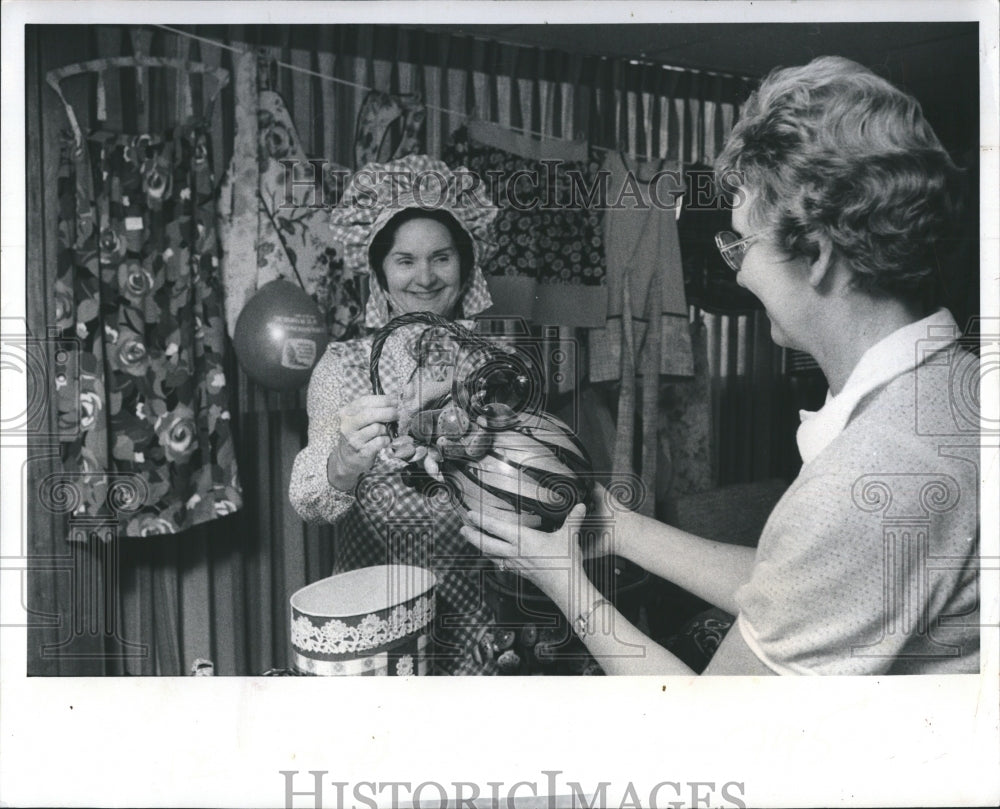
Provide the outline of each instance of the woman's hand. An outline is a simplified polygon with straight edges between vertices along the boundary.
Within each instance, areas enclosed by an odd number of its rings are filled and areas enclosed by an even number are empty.
[[[343,491],[351,491],[362,474],[370,469],[378,452],[389,444],[387,424],[397,420],[398,413],[395,401],[392,397],[384,395],[363,395],[340,410],[340,432],[336,447],[329,457],[327,469],[329,481],[334,487]]]
[[[502,568],[519,573],[536,585],[559,605],[567,604],[573,588],[579,586],[581,579],[572,577],[586,577],[583,565],[584,555],[578,540],[582,521],[586,514],[585,505],[577,504],[568,515],[562,527],[550,533],[540,531],[472,511],[468,512],[468,519],[477,527],[463,526],[461,532],[466,540],[480,549],[485,555],[501,560]]]
[[[592,499],[594,506],[588,517],[588,526],[590,530],[584,532],[581,539],[582,547],[585,559],[595,559],[610,555],[615,555],[625,558],[630,558],[627,543],[631,531],[624,525],[632,513],[616,494],[617,490],[608,491],[602,484],[594,482]]]
[[[581,538],[582,550],[585,559],[594,559],[612,554],[612,532],[603,530],[586,531]],[[610,525],[612,518],[607,502],[607,490],[600,483],[594,482],[593,487],[592,499],[595,507],[589,516],[596,529],[606,525]]]

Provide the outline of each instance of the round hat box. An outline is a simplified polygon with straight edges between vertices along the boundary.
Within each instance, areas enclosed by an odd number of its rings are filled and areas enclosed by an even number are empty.
[[[433,572],[422,567],[403,565],[380,565],[345,572],[320,580],[297,591],[291,597],[291,640],[294,669],[302,674],[328,676],[351,675],[385,675],[392,676],[423,675],[428,672],[430,635],[435,613],[434,591],[436,578]]]

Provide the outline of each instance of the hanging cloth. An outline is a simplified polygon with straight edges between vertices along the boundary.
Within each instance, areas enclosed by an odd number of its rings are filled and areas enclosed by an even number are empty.
[[[413,154],[423,153],[424,129],[426,110],[418,94],[394,95],[372,90],[366,95],[358,115],[355,134],[355,171],[371,163],[386,163]]]
[[[622,355],[625,331],[624,305],[626,287],[632,304],[632,326],[637,354],[635,358],[639,372],[648,367],[666,375],[693,376],[693,362],[676,213],[664,207],[677,183],[671,179],[679,176],[676,164],[665,161],[651,162],[609,152],[602,167],[609,177],[608,204],[604,219],[604,235],[607,266],[608,301],[605,323],[599,328],[589,330],[590,380],[596,382],[619,379],[625,362]],[[654,324],[658,320],[659,340],[645,332]]]
[[[133,56],[105,57],[69,65],[51,70],[46,75],[46,80],[51,89],[56,93],[62,103],[77,146],[82,146],[84,135],[74,109],[62,92],[61,84],[65,79],[87,73],[95,73],[97,78],[96,94],[97,120],[106,121],[106,99],[104,79],[105,73],[121,68],[134,68],[139,96],[139,105],[143,103],[142,87],[145,81],[146,71],[151,68],[170,68],[189,75],[195,73],[210,75],[214,79],[213,88],[202,113],[204,120],[210,120],[214,102],[229,80],[229,73],[225,69],[174,58],[148,56],[140,51]],[[189,108],[190,102],[190,86],[183,82],[180,87]],[[193,111],[187,107],[185,117],[192,117]],[[137,52],[142,48],[136,44]]]
[[[235,130],[233,156],[220,190],[219,203],[219,234],[223,252],[221,262],[227,330],[230,336],[234,335],[236,322],[243,307],[257,290],[258,196],[259,182],[257,113],[256,108],[257,84],[257,58],[252,52],[242,52],[236,59],[234,72],[235,116]]]
[[[359,335],[362,325],[362,278],[344,267],[341,248],[329,237],[329,206],[335,205],[349,172],[331,161],[309,161],[281,95],[269,90],[257,91],[257,61],[254,54],[244,54],[237,67],[236,82],[238,116],[233,157],[222,188],[220,208],[227,326],[231,335],[243,306],[260,287],[280,277],[301,285],[316,302],[325,317],[331,339],[349,339]],[[293,171],[293,182],[288,184],[287,171]]]
[[[674,210],[665,209],[662,201],[668,198],[666,191],[653,188],[672,166],[663,160],[654,165],[609,152],[602,167],[609,178],[608,205],[603,222],[608,279],[608,303],[605,327],[589,330],[591,382],[621,379],[612,462],[612,476],[621,479],[637,471],[648,486],[653,486],[657,476],[658,457],[665,457],[659,438],[659,374],[692,375],[693,363]],[[635,421],[637,409],[642,419],[641,457],[637,469],[635,462]],[[656,498],[648,494],[636,510],[652,515]],[[642,376],[642,399],[637,408],[637,377]]]
[[[608,295],[604,280],[604,251],[601,210],[582,199],[580,185],[587,189],[594,187],[600,165],[585,142],[559,140],[539,141],[487,122],[473,121],[455,132],[443,158],[451,167],[464,166],[479,176],[501,208],[497,221],[498,251],[486,273],[494,305],[489,314],[501,317],[520,317],[535,323],[575,327],[592,326],[604,323]]]
[[[705,491],[712,487],[714,481],[711,435],[712,402],[707,329],[700,315],[690,325],[694,370],[694,377],[672,377],[662,379],[658,415],[660,435],[661,457],[669,455],[669,471],[663,475],[658,490],[674,498],[682,495]]]
[[[96,131],[79,144],[73,136],[63,143],[58,184],[60,211],[58,267],[55,289],[60,336],[76,343],[70,359],[79,380],[78,390],[63,377],[54,380],[61,435],[60,452],[65,472],[81,481],[75,514],[109,519],[109,504],[119,516],[119,536],[171,534],[238,510],[242,501],[230,422],[229,388],[224,371],[225,338],[218,261],[214,186],[210,165],[208,132],[201,124],[186,124],[164,134],[128,135]]]

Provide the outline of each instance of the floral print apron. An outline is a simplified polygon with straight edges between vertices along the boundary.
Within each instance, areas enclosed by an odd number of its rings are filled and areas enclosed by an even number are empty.
[[[171,534],[237,510],[242,502],[230,419],[229,388],[224,370],[225,333],[219,275],[214,193],[207,133],[197,126],[183,125],[164,135],[91,134],[81,145],[69,138],[63,145],[59,176],[59,254],[55,288],[57,328],[72,371],[54,379],[64,472],[74,488],[74,514],[118,521],[119,536]],[[112,484],[123,478],[130,482],[126,488]]]

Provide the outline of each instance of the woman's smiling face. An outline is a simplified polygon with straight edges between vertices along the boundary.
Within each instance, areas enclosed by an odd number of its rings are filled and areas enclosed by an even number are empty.
[[[388,296],[400,314],[419,311],[429,311],[442,316],[450,315],[461,294],[461,264],[458,250],[448,228],[440,222],[425,218],[415,218],[404,223],[396,230],[392,246],[382,264]]]

